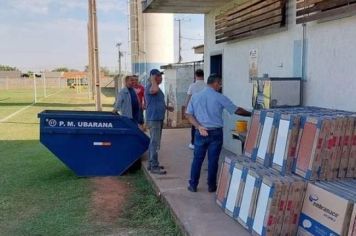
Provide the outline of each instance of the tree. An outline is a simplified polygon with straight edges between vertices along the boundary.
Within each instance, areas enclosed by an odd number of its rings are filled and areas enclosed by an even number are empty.
[[[70,69],[66,67],[61,67],[57,68],[51,71],[54,72],[77,72],[80,70],[74,69]]]
[[[64,67],[61,67],[57,68],[51,71],[54,72],[69,72],[70,70],[68,68]]]
[[[104,73],[105,76],[110,76],[111,72],[110,71],[107,67],[101,67],[100,69],[102,73]]]
[[[0,65],[0,71],[19,71],[16,67],[12,67],[7,65]]]

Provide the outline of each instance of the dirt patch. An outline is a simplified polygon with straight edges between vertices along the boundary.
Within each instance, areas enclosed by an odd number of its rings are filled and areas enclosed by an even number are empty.
[[[102,223],[107,224],[112,224],[117,221],[119,217],[122,212],[124,204],[130,192],[129,183],[119,180],[114,177],[104,177],[100,178],[93,178],[94,189],[92,197],[92,213],[96,220]]]

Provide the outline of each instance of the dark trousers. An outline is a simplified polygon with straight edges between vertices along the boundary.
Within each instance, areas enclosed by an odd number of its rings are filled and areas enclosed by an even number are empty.
[[[196,130],[195,135],[195,139],[194,158],[191,167],[191,175],[189,183],[192,187],[197,187],[199,183],[201,168],[207,152],[208,156],[208,187],[216,187],[217,181],[218,162],[222,147],[223,143],[223,129],[216,129],[214,130],[208,130],[209,135],[206,137],[201,136],[198,130]]]
[[[195,133],[196,129],[195,126],[192,126],[191,129],[191,144],[194,145],[195,137]]]

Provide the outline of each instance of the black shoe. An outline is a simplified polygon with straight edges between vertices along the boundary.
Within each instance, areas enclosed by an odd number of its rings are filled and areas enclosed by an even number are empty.
[[[147,167],[147,170],[150,171],[152,170],[152,167]],[[159,169],[163,170],[164,168],[164,166],[159,166]]]
[[[166,171],[161,169],[162,168],[157,167],[159,168],[155,168],[150,170],[150,173],[160,175],[165,175],[167,172]]]
[[[215,192],[216,192],[217,188],[216,186],[212,187],[208,187],[208,192],[212,193]]]
[[[191,192],[197,192],[197,188],[196,187],[188,186],[188,188],[187,189]]]

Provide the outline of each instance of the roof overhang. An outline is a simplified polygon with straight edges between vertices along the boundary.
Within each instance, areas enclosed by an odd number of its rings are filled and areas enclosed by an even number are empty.
[[[201,45],[200,45],[193,47],[194,53],[197,54],[204,54],[204,44],[203,44]]]
[[[233,0],[142,0],[143,10],[144,13],[174,13],[197,14],[205,14],[218,7],[222,6],[227,3]]]

